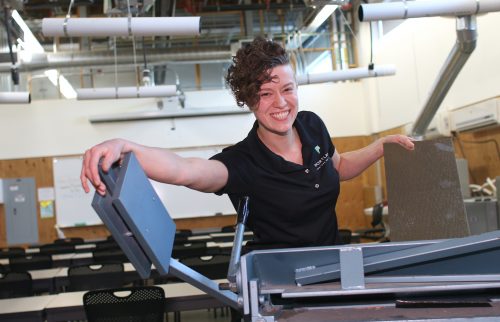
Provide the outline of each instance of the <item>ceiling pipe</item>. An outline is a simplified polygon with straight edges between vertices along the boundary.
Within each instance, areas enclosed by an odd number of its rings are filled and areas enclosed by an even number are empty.
[[[457,35],[457,40],[439,74],[437,79],[432,87],[431,93],[427,99],[422,110],[413,125],[411,133],[415,137],[423,137],[428,127],[434,116],[462,68],[476,47],[477,33],[476,16],[464,16],[462,17],[457,17],[456,23]]]
[[[113,51],[100,51],[86,52],[79,51],[75,52],[67,52],[47,53],[43,55],[34,56],[30,62],[21,62],[17,66],[20,71],[26,72],[38,70],[78,67],[107,66],[106,65],[115,65],[115,57]],[[206,47],[192,48],[188,50],[184,49],[176,50],[167,50],[162,48],[156,49],[149,49],[147,55],[148,63],[173,62],[208,61],[229,61],[231,58],[231,53],[230,46],[208,46]],[[134,53],[128,49],[126,52],[121,52],[116,58],[116,63],[120,65],[129,64],[134,64]],[[8,63],[0,63],[0,73],[10,73],[12,64]]]

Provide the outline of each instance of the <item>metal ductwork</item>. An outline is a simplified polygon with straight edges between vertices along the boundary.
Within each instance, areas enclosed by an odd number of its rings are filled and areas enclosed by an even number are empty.
[[[431,92],[422,110],[414,124],[412,130],[412,136],[417,137],[423,137],[427,128],[459,73],[474,50],[476,46],[477,35],[476,16],[464,16],[462,17],[457,17],[456,27],[457,31],[457,40],[434,84]]]
[[[49,69],[58,69],[76,67],[86,67],[112,65],[116,64],[120,65],[129,64],[134,64],[135,61],[141,61],[141,53],[136,53],[134,61],[134,52],[127,48],[127,51],[122,51],[115,57],[113,51],[85,51],[49,53],[34,56],[30,62],[22,62],[18,64],[19,71],[26,72]],[[147,56],[147,60],[148,64],[162,63],[185,62],[229,61],[232,58],[231,53],[230,46],[205,46],[203,47],[195,47],[187,49],[148,49]],[[12,64],[10,63],[0,63],[0,73],[10,73]]]

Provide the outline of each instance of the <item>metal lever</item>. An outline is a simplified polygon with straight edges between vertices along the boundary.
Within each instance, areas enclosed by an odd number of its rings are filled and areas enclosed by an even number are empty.
[[[238,206],[236,230],[233,245],[230,262],[229,265],[227,278],[229,282],[229,289],[233,291],[233,292],[237,292],[237,273],[239,269],[240,260],[241,254],[241,249],[244,235],[245,227],[248,218],[249,212],[249,196],[245,196],[241,198]]]

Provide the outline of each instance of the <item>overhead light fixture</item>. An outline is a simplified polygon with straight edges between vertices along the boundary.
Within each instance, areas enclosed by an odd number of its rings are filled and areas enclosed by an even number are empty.
[[[216,108],[194,108],[172,109],[163,109],[155,111],[121,114],[111,114],[94,116],[89,118],[90,123],[120,122],[127,121],[155,120],[160,119],[181,118],[198,117],[231,115],[252,113],[247,108],[233,107],[218,107]]]
[[[342,70],[322,73],[318,73],[297,75],[297,81],[298,85],[302,85],[319,83],[352,80],[364,78],[394,75],[396,71],[395,65],[379,65],[372,68],[365,67]]]
[[[46,36],[53,37],[64,36],[68,37],[97,36],[107,37],[116,36],[195,36],[200,34],[200,17],[117,17],[113,18],[44,18],[42,21],[42,33]]]
[[[324,5],[320,11],[318,13],[310,24],[305,28],[302,31],[306,33],[311,33],[316,31],[333,13],[338,7],[338,5]]]
[[[360,21],[386,20],[436,16],[464,16],[490,12],[495,11],[500,11],[500,0],[462,0],[458,1],[440,0],[433,1],[415,1],[387,2],[367,4],[361,4],[358,11]]]
[[[0,104],[29,104],[31,101],[31,96],[29,92],[0,92]]]
[[[17,11],[13,10],[11,15],[15,22],[16,22],[23,32],[24,37],[23,42],[23,55],[31,57],[32,55],[42,53],[46,53],[44,49],[35,37],[31,31]],[[66,98],[76,98],[76,93],[71,85],[64,76],[61,75],[54,69],[43,72],[54,86],[58,87],[62,95]]]
[[[87,88],[77,89],[77,100],[107,99],[134,98],[161,97],[177,96],[177,85],[161,85],[163,86],[123,87],[101,88]]]

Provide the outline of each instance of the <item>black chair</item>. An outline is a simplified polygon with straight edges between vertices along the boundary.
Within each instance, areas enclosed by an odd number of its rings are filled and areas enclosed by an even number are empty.
[[[84,239],[80,237],[68,237],[66,238],[62,238],[54,240],[54,244],[68,244],[77,245],[84,244]]]
[[[26,272],[8,272],[10,273],[0,274],[0,298],[5,299],[5,298],[24,297],[33,296],[32,279],[30,273]]]
[[[227,277],[228,268],[230,260],[230,255],[216,255],[212,256],[193,257],[181,259],[180,262],[196,271],[201,274],[211,279],[222,279]]]
[[[120,249],[119,245],[113,240],[105,240],[107,241],[102,241],[95,244],[95,250],[113,250]]]
[[[356,233],[359,234],[360,238],[375,241],[381,242],[388,241],[386,234],[386,229],[383,220],[383,209],[387,202],[382,202],[374,205],[372,209],[372,220],[371,224],[372,228],[368,229],[357,230]]]
[[[225,232],[223,233],[230,232],[235,232],[235,226],[231,225],[229,226],[225,226],[221,228],[221,232]]]
[[[53,268],[52,258],[51,255],[41,254],[37,254],[35,255],[30,255],[23,257],[14,257],[9,259],[9,265],[10,271],[20,272],[32,270]]]
[[[339,229],[336,242],[337,245],[343,245],[350,244],[352,241],[352,231],[348,229]]]
[[[129,261],[125,254],[120,248],[115,249],[95,250],[93,253],[93,259],[94,263],[120,262],[121,263],[127,262]]]
[[[176,230],[176,232],[174,238],[174,244],[178,244],[187,243],[190,236],[192,236],[192,231],[190,230]]]
[[[50,255],[57,254],[74,253],[75,249],[74,244],[64,243],[51,243],[53,244],[48,244],[40,246],[40,254],[45,254]]]
[[[106,288],[118,288],[124,286],[124,267],[122,263],[103,263],[105,264],[71,266],[68,270],[68,275],[69,283],[68,290],[73,291],[92,290]]]
[[[20,257],[24,257],[25,255],[25,249],[20,247],[7,247],[5,248],[0,248],[0,258],[5,258]]]
[[[198,257],[203,256],[208,254],[208,250],[207,247],[206,242],[189,242],[191,243],[179,244],[174,244],[171,257],[177,259],[181,259],[191,257]]]
[[[164,291],[161,287],[153,286],[142,286],[144,287],[121,288],[90,291],[84,294],[83,298],[84,308],[88,322],[120,322],[124,321],[131,322],[161,322],[164,320],[165,308],[165,295]]]

